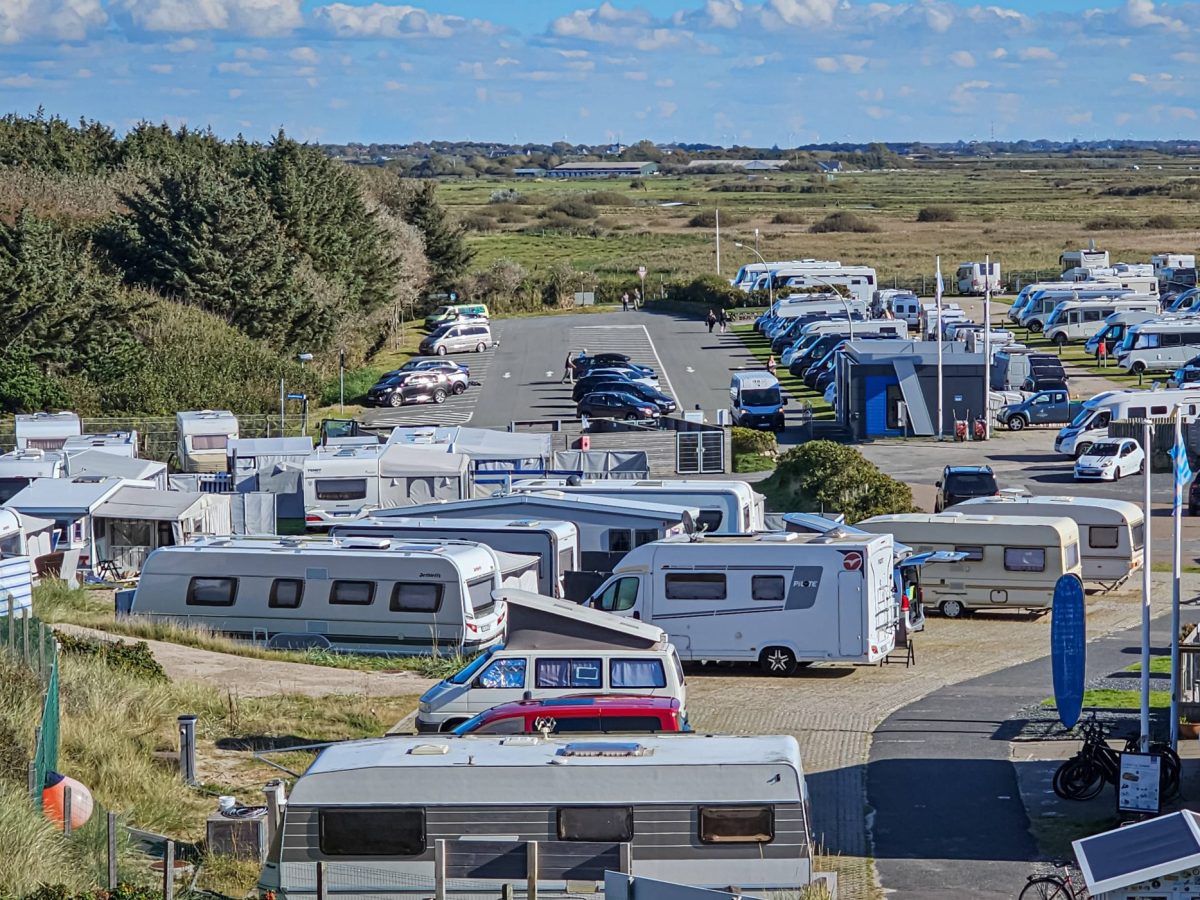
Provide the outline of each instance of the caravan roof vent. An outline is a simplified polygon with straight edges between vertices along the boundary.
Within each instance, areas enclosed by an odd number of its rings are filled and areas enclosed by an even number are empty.
[[[384,538],[374,538],[358,536],[346,538],[342,541],[342,546],[348,549],[364,549],[381,550],[388,549],[391,545],[390,539]]]
[[[514,527],[532,527],[539,524],[538,520],[528,519],[520,519],[510,522],[510,525]]]
[[[522,735],[505,738],[500,742],[502,746],[532,746],[537,745],[541,742],[541,738],[536,735]]]
[[[418,756],[425,756],[446,755],[450,749],[448,744],[445,743],[441,744],[420,744],[413,747],[408,751],[409,755]]]
[[[560,752],[560,756],[566,757],[589,758],[599,758],[638,757],[650,755],[653,751],[640,744],[632,742],[576,742],[567,744]]]
[[[791,542],[799,539],[798,534],[791,532],[773,532],[758,535],[758,540],[762,542]]]

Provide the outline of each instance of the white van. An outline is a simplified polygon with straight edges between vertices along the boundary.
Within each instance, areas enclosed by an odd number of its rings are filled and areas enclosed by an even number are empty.
[[[1079,527],[1069,517],[1048,518],[1021,516],[971,515],[952,511],[938,514],[904,514],[877,516],[858,523],[854,527],[877,534],[891,534],[895,540],[912,548],[915,553],[945,550],[967,553],[963,561],[937,566],[922,579],[926,606],[938,609],[945,617],[956,618],[973,609],[1001,609],[1044,610],[1050,608],[1055,584],[1064,573],[1082,576]]]
[[[876,663],[894,649],[898,613],[893,586],[893,542],[887,537],[834,531],[819,535],[784,532],[706,537],[701,540],[673,539],[644,545],[630,552],[588,602],[597,608],[662,626],[685,661],[756,662],[766,674],[785,676],[812,662]]]
[[[956,506],[965,513],[1055,517],[1064,516],[1073,519],[1080,529],[1082,578],[1112,590],[1144,565],[1144,517],[1140,506],[1127,501],[1081,496],[1001,496],[972,498]]]
[[[1183,415],[1190,420],[1200,415],[1200,387],[1189,389],[1153,390],[1127,390],[1103,392],[1084,402],[1083,408],[1071,423],[1060,430],[1055,442],[1055,451],[1079,458],[1096,440],[1107,439],[1110,421],[1117,420],[1156,418],[1167,418],[1173,415],[1177,406],[1181,407]]]
[[[421,696],[415,723],[419,731],[449,731],[492,706],[521,700],[561,697],[584,693],[615,693],[678,698],[681,712],[686,716],[686,691],[684,674],[678,655],[661,628],[647,623],[615,616],[567,601],[507,589],[495,595],[510,615],[505,643],[491,648],[454,675],[438,683]]]
[[[776,376],[764,370],[736,371],[732,376],[729,391],[732,422],[734,426],[780,432],[784,430],[786,398],[782,396],[781,388]]]
[[[896,319],[902,321],[909,327],[915,329],[920,323],[922,304],[920,298],[915,295],[908,295],[894,298],[891,302],[892,312]]]
[[[1157,298],[1126,294],[1116,300],[1072,300],[1060,302],[1046,319],[1043,331],[1045,338],[1060,347],[1073,342],[1084,341],[1107,328],[1107,320],[1113,313],[1124,312],[1148,314],[1159,313],[1159,304]]]
[[[1132,325],[1116,348],[1117,362],[1119,367],[1132,374],[1141,374],[1147,372],[1173,370],[1200,353],[1200,319],[1184,319],[1180,320],[1159,320]]]

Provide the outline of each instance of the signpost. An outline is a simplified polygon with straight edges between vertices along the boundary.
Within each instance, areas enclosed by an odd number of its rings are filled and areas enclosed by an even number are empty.
[[[641,282],[641,286],[639,303],[635,303],[635,310],[640,304],[644,304],[646,295],[645,292],[645,278],[647,274],[647,268],[643,265],[638,268],[637,273]]]
[[[1079,719],[1082,711],[1086,664],[1086,614],[1082,581],[1073,573],[1058,578],[1053,595],[1051,631],[1052,668],[1055,701],[1060,720],[1065,728],[1072,728]]]

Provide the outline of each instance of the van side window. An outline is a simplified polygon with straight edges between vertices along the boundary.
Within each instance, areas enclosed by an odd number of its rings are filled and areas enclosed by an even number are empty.
[[[535,679],[535,687],[541,689],[568,688],[582,688],[597,689],[602,688],[602,664],[599,658],[544,658],[536,660]]]
[[[190,579],[185,603],[190,606],[232,606],[236,599],[238,580],[234,578],[218,577],[194,577]]]
[[[785,594],[785,579],[781,576],[752,575],[751,591],[752,599],[758,601],[783,602]]]
[[[605,734],[636,733],[655,733],[663,731],[661,720],[656,716],[622,715],[612,716],[604,715],[602,719],[602,729]]]
[[[658,529],[636,529],[634,535],[634,545],[635,547],[656,541],[658,538]]]
[[[435,583],[396,583],[391,594],[390,611],[397,612],[436,613],[441,607],[444,585]]]
[[[633,811],[631,807],[577,807],[559,809],[557,816],[558,839],[566,841],[610,842],[629,842],[633,836]]]
[[[610,687],[614,689],[619,688],[666,688],[666,677],[662,661],[658,659],[643,660],[639,659],[611,659],[610,664]]]
[[[474,734],[520,734],[525,732],[525,721],[523,716],[518,716],[498,720],[485,724],[470,733]]]
[[[523,658],[506,658],[497,660],[483,670],[478,677],[477,683],[480,688],[524,688],[527,661]]]
[[[269,597],[269,608],[295,609],[300,607],[304,590],[304,581],[300,579],[292,579],[280,578],[272,581]]]
[[[356,581],[336,580],[331,583],[329,598],[329,604],[356,605],[369,605],[373,602],[375,583],[368,581]]]
[[[367,479],[358,479],[343,478],[339,479],[316,479],[315,484],[316,499],[324,501],[340,501],[365,499],[367,494]]]
[[[1006,548],[1004,550],[1004,567],[1006,571],[1044,572],[1045,568],[1045,561],[1046,551],[1042,548]]]
[[[608,538],[608,552],[621,553],[629,552],[632,548],[632,532],[628,529],[609,529],[607,534]]]
[[[726,600],[726,578],[724,573],[690,573],[668,573],[665,578],[665,595],[667,599],[682,600]]]
[[[1119,544],[1119,529],[1115,526],[1089,526],[1089,547],[1096,549],[1116,549]]]
[[[607,587],[594,604],[595,608],[611,612],[617,612],[631,609],[636,601],[638,589],[638,579],[634,577],[623,577],[615,581]]]
[[[319,850],[324,856],[414,856],[424,853],[426,846],[424,808],[344,808],[330,807],[319,810]]]
[[[964,561],[981,561],[984,557],[984,548],[979,546],[955,546],[953,551],[967,554]]]
[[[757,806],[699,807],[699,838],[704,843],[770,843],[774,837],[774,807],[769,805]]]

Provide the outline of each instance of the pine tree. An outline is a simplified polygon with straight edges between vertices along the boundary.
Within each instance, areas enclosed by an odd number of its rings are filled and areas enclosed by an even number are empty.
[[[425,248],[432,274],[429,286],[436,290],[447,290],[453,287],[456,281],[467,269],[474,257],[474,251],[467,245],[464,228],[450,219],[445,209],[436,201],[436,185],[427,182],[412,186],[405,192],[399,212],[402,218],[421,232],[425,242]]]

